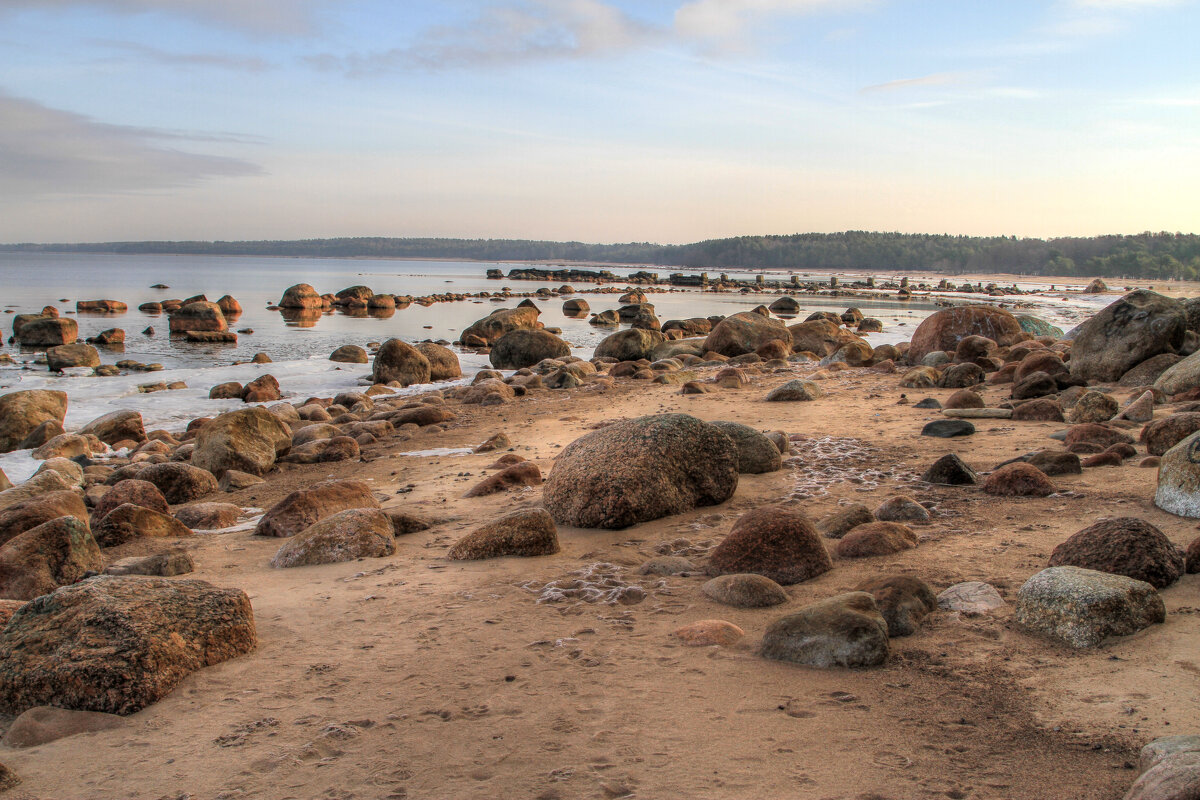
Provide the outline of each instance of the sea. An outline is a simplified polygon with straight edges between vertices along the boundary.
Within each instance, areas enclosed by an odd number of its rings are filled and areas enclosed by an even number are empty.
[[[542,287],[557,289],[560,283],[486,278],[486,270],[531,266],[554,269],[559,265],[414,260],[17,253],[0,253],[0,306],[5,314],[36,313],[48,305],[77,320],[81,340],[117,326],[127,333],[124,351],[100,350],[103,364],[125,359],[163,365],[163,370],[97,378],[89,368],[51,374],[34,351],[24,351],[11,341],[11,317],[0,322],[6,344],[0,346],[17,363],[0,366],[0,394],[27,389],[56,389],[69,395],[65,427],[69,432],[114,409],[141,411],[147,429],[182,430],[191,419],[243,407],[241,401],[208,399],[209,388],[226,381],[246,382],[268,373],[278,379],[285,400],[330,395],[368,385],[370,366],[330,362],[327,356],[341,344],[367,345],[393,338],[453,342],[470,323],[519,300],[496,303],[491,298],[408,306],[389,315],[360,316],[334,311],[305,322],[288,321],[282,313],[269,310],[289,286],[304,282],[327,294],[361,283],[380,293],[420,296],[446,293],[533,292]],[[237,344],[196,344],[169,337],[167,315],[138,312],[138,306],[149,301],[187,298],[202,293],[214,302],[226,293],[237,299],[244,311],[229,327],[239,332]],[[940,308],[931,296],[899,301],[893,292],[881,291],[872,298],[821,297],[798,293],[801,320],[814,311],[842,311],[851,305],[882,321],[884,331],[868,336],[872,344],[905,342],[924,318]],[[1032,293],[1002,299],[1018,313],[1033,313],[1067,331],[1114,299],[1110,296],[1081,294],[1083,284],[1041,283],[1018,279],[999,281]],[[660,319],[726,315],[772,303],[779,293],[716,293],[680,288],[648,296]],[[560,328],[574,355],[588,359],[602,339],[614,331],[562,314],[563,296],[535,300],[545,326]],[[904,275],[887,273],[800,273],[761,271],[708,270],[743,279],[789,280],[790,275],[826,282],[835,274],[843,285],[873,275],[878,282],[899,280]],[[0,467],[14,483],[26,480],[40,464],[26,450],[0,455]],[[119,299],[130,310],[118,315],[76,313],[76,300]],[[620,306],[618,293],[584,293],[596,285],[579,283],[574,287],[595,313]],[[490,367],[486,356],[457,350],[467,383],[477,370]],[[640,270],[656,272],[664,279],[680,267],[597,266],[623,277]],[[913,282],[935,285],[943,277],[960,284],[963,277],[925,272],[909,276]],[[187,386],[180,390],[143,392],[139,386],[178,382]],[[979,301],[979,295],[939,293],[939,297]],[[257,353],[267,353],[270,364],[245,364]],[[412,386],[400,393],[427,392],[430,386]]]

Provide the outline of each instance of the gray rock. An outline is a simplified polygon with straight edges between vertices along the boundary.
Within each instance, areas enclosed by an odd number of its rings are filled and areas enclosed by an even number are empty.
[[[1181,441],[1162,455],[1158,473],[1158,480],[1154,503],[1160,509],[1179,516],[1194,518],[1200,517],[1200,430]]]
[[[768,393],[765,399],[772,402],[812,401],[822,396],[823,392],[817,384],[811,381],[799,380],[793,380],[787,382]]]
[[[950,419],[941,419],[927,423],[921,431],[921,435],[939,438],[950,438],[973,435],[976,431],[975,426],[966,420]]]
[[[776,582],[762,575],[754,574],[731,574],[717,577],[705,583],[701,588],[702,593],[715,601],[738,608],[756,608],[773,606],[787,602],[789,598],[783,588]]]
[[[1167,757],[1184,752],[1200,752],[1200,735],[1192,734],[1186,734],[1163,737],[1155,740],[1144,746],[1140,751],[1139,768],[1143,773],[1153,767]]]
[[[1169,396],[1187,391],[1193,388],[1200,387],[1200,351],[1179,361],[1162,372],[1152,385]]]
[[[877,666],[885,662],[889,653],[887,623],[877,607],[874,597],[866,592],[854,592],[835,596],[804,607],[797,612],[778,619],[767,628],[758,653],[765,658],[792,662],[820,668]]]
[[[144,575],[166,577],[190,573],[194,570],[194,562],[189,554],[182,552],[167,552],[144,557],[133,557],[122,559],[112,564],[105,570],[105,574],[121,576],[126,575]]]
[[[1200,797],[1200,752],[1186,751],[1176,753],[1165,757],[1141,775],[1133,785],[1125,796],[1125,800],[1194,800]]]
[[[1007,605],[993,586],[979,581],[969,581],[952,585],[937,596],[938,606],[945,610],[968,614],[984,614]]]
[[[1137,290],[1114,302],[1081,325],[1074,339],[1069,364],[1071,375],[1089,380],[1117,381],[1130,369],[1151,357],[1163,353],[1176,352],[1183,343],[1186,319],[1182,303],[1147,290]]]
[[[922,476],[922,480],[931,483],[946,485],[975,485],[978,481],[976,473],[956,454],[950,453],[941,457],[930,466]]]
[[[698,571],[696,566],[688,559],[677,556],[664,556],[651,559],[643,563],[637,570],[638,575],[650,575],[669,576]]]
[[[1042,634],[1076,648],[1095,647],[1109,637],[1128,635],[1165,620],[1165,606],[1157,591],[1151,584],[1122,576],[1069,566],[1048,568],[1031,577],[1020,589],[1014,618],[1018,625],[1030,632]]]
[[[732,439],[738,450],[739,473],[748,474],[758,474],[782,470],[782,457],[778,447],[767,435],[751,427],[733,421],[712,421],[711,424],[720,429]]]

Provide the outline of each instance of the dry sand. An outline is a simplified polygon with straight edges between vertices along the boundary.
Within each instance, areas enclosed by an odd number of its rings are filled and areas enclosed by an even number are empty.
[[[913,573],[940,589],[965,579],[992,582],[1010,602],[1025,579],[1043,568],[1054,545],[1102,516],[1142,516],[1183,546],[1196,535],[1195,523],[1160,512],[1151,503],[1156,473],[1135,463],[1054,478],[1062,492],[1044,499],[988,497],[975,488],[932,487],[916,480],[928,463],[952,451],[980,471],[1026,451],[1058,445],[1045,437],[1063,425],[983,420],[972,438],[944,440],[918,436],[922,424],[941,415],[896,403],[901,394],[946,398],[953,390],[901,390],[896,376],[849,369],[824,382],[827,395],[814,403],[765,403],[765,390],[813,369],[762,374],[751,388],[685,397],[674,387],[620,379],[611,391],[540,391],[501,407],[465,406],[448,429],[366,447],[368,462],[293,467],[264,485],[225,496],[244,506],[267,507],[295,488],[329,477],[369,479],[392,508],[442,521],[430,530],[400,538],[395,557],[282,571],[266,566],[281,542],[240,533],[202,535],[188,542],[200,578],[249,592],[260,642],[254,654],[199,671],[121,730],[82,735],[0,755],[24,780],[12,798],[372,798],[1030,798],[1121,798],[1135,776],[1136,749],[1155,736],[1193,732],[1200,707],[1200,575],[1188,575],[1165,592],[1167,623],[1079,652],[1016,631],[1009,610],[973,618],[938,611],[911,637],[895,639],[887,666],[865,670],[822,670],[763,660],[753,654],[766,625],[803,604],[851,589],[865,577],[888,572]],[[454,540],[502,512],[540,503],[540,488],[462,500],[499,454],[410,458],[403,451],[472,446],[501,430],[548,474],[556,453],[598,421],[667,411],[787,431],[796,450],[781,472],[743,476],[731,502],[613,532],[559,527],[562,553],[548,557],[449,563],[443,556]],[[786,590],[792,601],[776,608],[743,610],[722,606],[700,594],[704,576],[642,577],[635,567],[656,554],[704,555],[742,512],[791,498],[815,520],[845,502],[879,503],[900,491],[937,504],[918,548],[894,556],[837,562],[832,572]],[[600,563],[648,592],[640,604],[539,603],[539,588]],[[733,647],[686,647],[669,634],[684,624],[716,617],[744,627],[748,636]],[[1007,396],[1009,386],[985,388],[992,401]],[[135,542],[112,558],[146,547]]]

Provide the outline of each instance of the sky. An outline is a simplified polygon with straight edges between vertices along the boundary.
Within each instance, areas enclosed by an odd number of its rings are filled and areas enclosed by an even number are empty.
[[[729,236],[866,230],[1039,237],[1200,230],[1200,0],[473,0],[0,0],[0,242],[288,239],[345,236],[426,236],[677,243]]]

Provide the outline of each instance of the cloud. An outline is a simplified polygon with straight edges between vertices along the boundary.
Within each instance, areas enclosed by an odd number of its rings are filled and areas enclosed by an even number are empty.
[[[82,115],[53,108],[0,91],[0,200],[18,201],[43,196],[111,194],[172,188],[193,184],[205,178],[262,175],[261,167],[242,160],[175,149],[173,144],[205,138],[225,140],[216,136],[201,137],[182,133],[102,123]]]
[[[143,61],[151,61],[162,65],[186,67],[190,66],[211,67],[240,71],[259,72],[266,70],[271,66],[267,61],[256,57],[243,57],[217,53],[183,53],[173,52],[135,42],[108,40],[92,40],[95,45],[125,52]]]
[[[825,11],[840,11],[860,8],[872,4],[872,0],[687,0],[677,10],[674,18],[675,30],[682,35],[702,40],[735,42],[743,38],[749,26],[765,18],[781,15],[796,15]]]
[[[321,8],[342,0],[0,0],[0,12],[24,9],[40,11],[77,7],[92,7],[123,14],[161,13],[187,17],[209,24],[277,35],[306,34],[314,32]]]
[[[406,68],[439,69],[468,66],[494,66],[557,58],[596,56],[629,50],[651,39],[655,31],[649,26],[634,20],[615,7],[599,0],[529,0],[525,2],[489,8],[462,25],[433,27],[427,31],[413,44],[375,53],[340,56],[326,54],[308,58],[309,62],[320,68],[346,71],[351,74],[366,74]]]
[[[1089,9],[1118,10],[1140,10],[1149,8],[1179,5],[1182,0],[1071,0],[1070,4],[1076,8]]]
[[[961,83],[965,77],[958,73],[936,73],[920,77],[900,79],[865,87],[859,90],[863,94],[894,91],[904,89],[935,86],[946,86]]]

